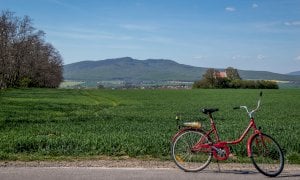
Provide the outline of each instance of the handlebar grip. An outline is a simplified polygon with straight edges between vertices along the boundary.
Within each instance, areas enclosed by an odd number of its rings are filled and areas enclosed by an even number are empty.
[[[240,109],[240,107],[234,107],[233,109],[235,110],[236,109]]]

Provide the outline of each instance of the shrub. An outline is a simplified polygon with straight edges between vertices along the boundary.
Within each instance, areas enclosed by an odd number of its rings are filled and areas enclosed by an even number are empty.
[[[227,78],[216,78],[215,84],[212,86],[204,79],[197,81],[193,84],[193,88],[226,88],[245,89],[277,89],[279,88],[276,82],[275,81],[259,80],[256,81],[252,80],[241,80],[237,79],[235,80],[231,80]]]

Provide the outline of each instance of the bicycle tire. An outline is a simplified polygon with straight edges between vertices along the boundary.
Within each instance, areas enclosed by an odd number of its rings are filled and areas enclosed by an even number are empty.
[[[275,177],[279,175],[282,171],[284,167],[284,155],[280,146],[279,145],[271,136],[261,133],[262,134],[257,134],[252,138],[250,142],[251,154],[250,159],[251,157],[252,162],[257,170],[261,173],[267,176],[271,177]]]
[[[198,140],[202,140],[204,144],[205,143],[211,143],[211,142],[210,138],[205,136],[204,133],[199,130],[196,130],[190,129],[183,132],[175,138],[172,144],[171,145],[171,154],[172,158],[177,166],[181,169],[188,172],[193,172],[200,171],[207,167],[211,161],[212,157],[212,153],[210,148],[206,148],[207,153],[203,151],[193,152],[192,153],[191,147],[200,141]]]

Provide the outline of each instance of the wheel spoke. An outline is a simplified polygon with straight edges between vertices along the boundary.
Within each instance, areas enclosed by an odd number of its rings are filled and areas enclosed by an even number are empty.
[[[284,157],[281,149],[277,142],[271,137],[267,135],[263,134],[257,134],[251,141],[251,154],[252,152],[251,158],[254,165],[258,171],[267,176],[271,176],[272,177],[276,176],[281,173],[282,170],[284,165]]]
[[[183,133],[177,137],[172,145],[172,156],[177,166],[186,171],[198,171],[204,169],[209,163],[213,154],[209,151],[203,152],[194,152],[192,149],[194,146],[202,141],[203,143],[207,143],[209,142],[202,132],[201,134],[201,132],[194,130],[190,130]]]

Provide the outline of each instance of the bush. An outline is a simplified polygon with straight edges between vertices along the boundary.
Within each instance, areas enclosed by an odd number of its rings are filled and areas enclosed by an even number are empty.
[[[221,76],[219,71],[212,68],[209,68],[203,76],[202,80],[194,82],[193,87],[194,88],[222,88],[251,89],[277,89],[279,88],[276,82],[275,81],[257,80],[258,81],[250,80],[242,80],[239,75],[237,70],[231,67],[230,67],[226,69],[226,74]]]
[[[28,88],[30,86],[31,80],[30,78],[26,77],[24,79],[23,77],[20,81],[20,85],[19,86],[23,88]]]
[[[194,82],[193,87],[194,88],[203,88],[207,89],[211,87],[209,85],[204,79],[199,81]]]
[[[277,89],[279,88],[276,82],[275,81],[259,80],[256,81],[252,80],[241,80],[237,79],[235,80],[231,80],[227,78],[216,78],[216,81],[214,85],[212,86],[205,81],[205,79],[199,80],[201,81],[197,81],[193,84],[193,88],[226,88],[245,89]]]

